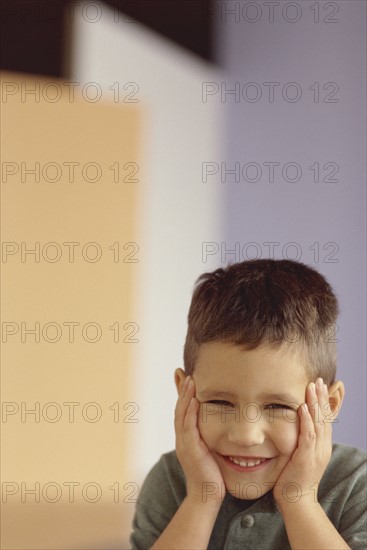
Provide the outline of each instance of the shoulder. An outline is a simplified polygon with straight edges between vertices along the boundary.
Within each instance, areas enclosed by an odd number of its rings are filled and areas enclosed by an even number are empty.
[[[366,474],[367,456],[366,451],[354,447],[336,443],[334,443],[332,447],[332,455],[321,482],[320,489],[325,489],[339,485],[346,485],[357,484],[361,482]]]
[[[366,461],[367,457],[367,451],[362,449],[347,445],[337,443],[333,443],[333,450],[332,454],[333,458],[338,459],[338,458],[348,456],[352,461],[357,463]]]
[[[341,444],[334,444],[331,459],[319,486],[320,502],[328,516],[351,549],[356,550],[365,549],[366,538],[367,512],[366,504],[367,496],[367,454],[364,450]]]
[[[164,530],[176,512],[186,495],[186,486],[185,477],[181,466],[174,451],[162,455],[156,464],[152,467],[144,481],[137,501],[130,540],[131,548],[135,550],[144,550],[149,549]]]
[[[346,445],[334,443],[333,446],[332,455],[328,467],[329,473],[341,479],[351,476],[355,476],[364,472],[367,464],[367,452],[361,449]]]
[[[337,504],[340,511],[344,506],[347,508],[361,502],[366,499],[367,451],[350,446],[334,443],[331,458],[319,485],[319,496],[327,508],[331,508]]]
[[[186,495],[186,483],[184,474],[181,466],[177,458],[175,450],[162,455],[156,464],[152,467],[143,484],[139,496],[138,503],[142,505],[153,498],[158,509],[161,502],[166,510],[167,502],[175,503],[179,506]]]

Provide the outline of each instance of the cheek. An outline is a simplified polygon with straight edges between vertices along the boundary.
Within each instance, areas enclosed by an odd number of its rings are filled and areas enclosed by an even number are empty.
[[[205,410],[205,407],[200,406],[198,417],[198,426],[201,437],[209,448],[216,442],[221,435],[223,431],[224,423],[221,423],[217,415],[208,415]]]
[[[272,434],[273,441],[280,453],[288,456],[292,454],[296,448],[298,443],[299,429],[299,422],[292,422],[282,421],[274,427]]]

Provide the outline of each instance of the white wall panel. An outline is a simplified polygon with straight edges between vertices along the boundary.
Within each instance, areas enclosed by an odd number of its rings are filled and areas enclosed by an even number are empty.
[[[132,99],[138,99],[143,112],[141,131],[141,167],[139,211],[139,274],[136,321],[140,328],[140,340],[136,347],[136,386],[131,395],[140,407],[139,422],[136,426],[134,441],[130,450],[135,471],[144,475],[161,454],[174,448],[173,415],[176,397],[173,379],[174,368],[183,366],[182,354],[186,328],[186,318],[194,281],[203,271],[214,269],[218,263],[202,262],[202,242],[217,241],[221,233],[222,190],[201,181],[202,162],[218,158],[221,132],[220,108],[201,101],[202,82],[220,79],[218,70],[139,24],[125,21],[122,15],[118,23],[113,11],[101,4],[101,18],[95,23],[89,22],[82,10],[82,4],[76,14],[73,33],[72,64],[72,79],[83,84],[94,81],[103,88],[103,98],[114,102],[114,92],[109,88],[119,81],[121,99],[134,89],[122,90],[124,83],[133,82],[140,88]]]

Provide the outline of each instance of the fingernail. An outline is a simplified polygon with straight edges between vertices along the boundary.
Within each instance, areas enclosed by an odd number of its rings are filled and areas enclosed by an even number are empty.
[[[314,393],[315,393],[315,384],[316,383],[312,382],[310,384],[311,391]]]
[[[316,383],[319,388],[323,388],[323,380],[322,378],[318,378],[316,382]]]

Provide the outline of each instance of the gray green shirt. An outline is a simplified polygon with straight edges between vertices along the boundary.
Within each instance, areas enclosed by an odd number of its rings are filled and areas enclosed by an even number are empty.
[[[359,449],[334,443],[331,458],[318,489],[318,500],[332,523],[352,550],[367,550],[367,482],[366,473],[367,453]],[[272,491],[255,500],[244,500],[236,498],[227,493],[219,511],[208,545],[209,550],[289,550],[290,547],[282,517],[276,506]],[[141,489],[136,506],[130,543],[133,550],[148,550],[160,536],[176,512],[186,495],[185,477],[174,450],[163,455],[149,473]]]

